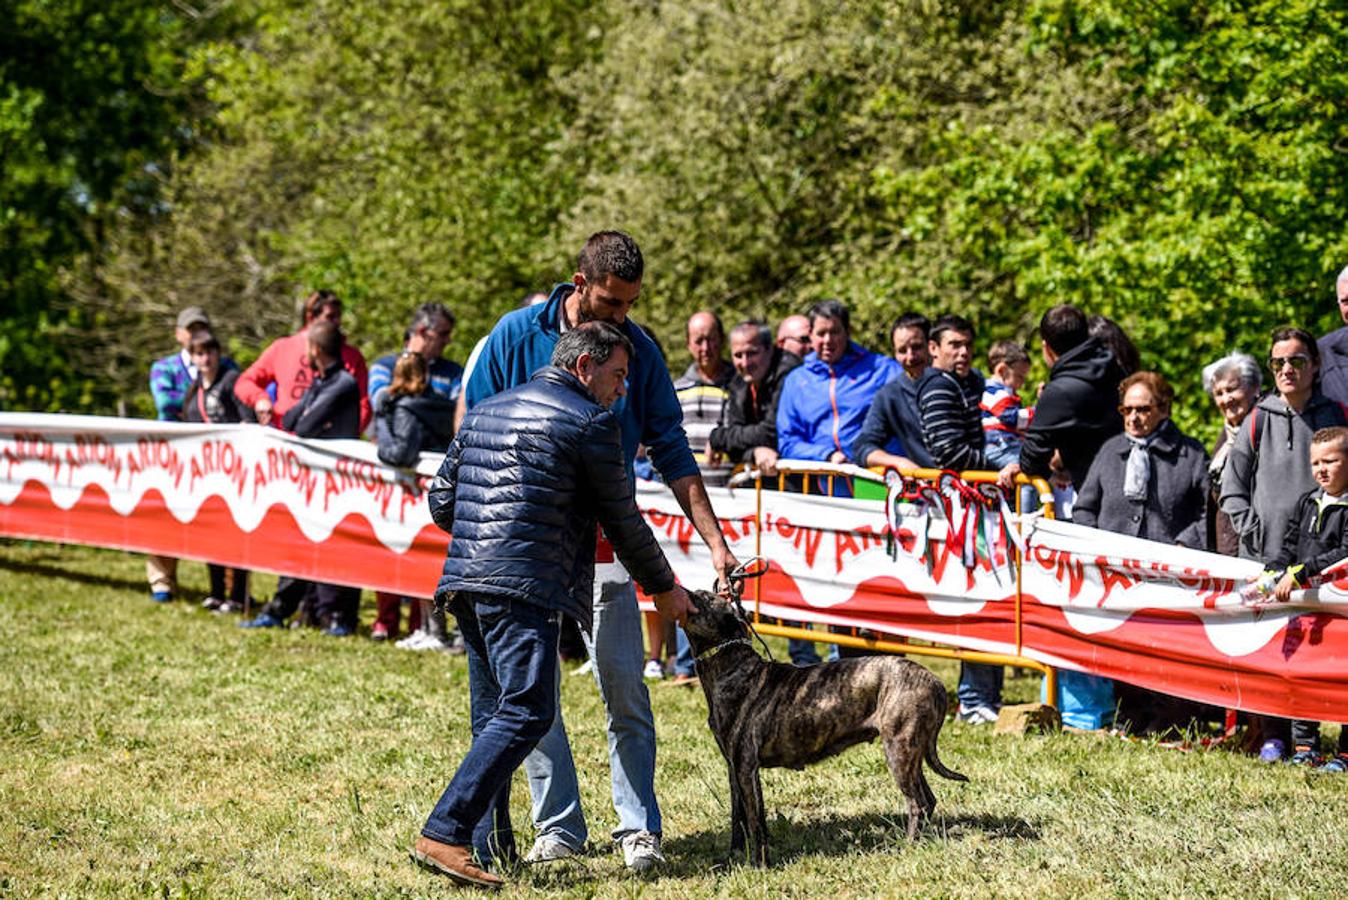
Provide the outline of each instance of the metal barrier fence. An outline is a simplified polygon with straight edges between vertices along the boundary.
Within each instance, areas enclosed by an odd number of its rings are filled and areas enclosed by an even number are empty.
[[[1046,697],[1049,705],[1057,705],[1057,670],[1043,662],[1023,655],[1023,624],[1022,561],[1019,549],[1013,545],[1016,578],[1014,612],[1015,654],[1002,654],[966,649],[898,636],[878,636],[874,632],[854,627],[832,626],[830,631],[822,632],[798,625],[783,624],[779,619],[761,615],[761,579],[753,579],[752,614],[755,629],[762,634],[836,644],[859,649],[1025,668],[1040,672],[1044,677]],[[885,472],[851,465],[822,465],[817,462],[782,460],[777,463],[776,490],[793,490],[798,479],[801,493],[810,494],[812,482],[819,480],[824,495],[833,495],[839,478],[846,483],[850,495],[855,497],[858,481],[885,486]],[[756,540],[755,551],[761,556],[764,480],[775,480],[755,470],[746,470],[736,475],[731,484],[753,483],[755,491]],[[1045,517],[1055,518],[1053,491],[1044,479],[1017,475],[1016,485],[1033,487],[1039,494],[1040,507]],[[945,472],[935,469],[896,470],[901,477],[914,481],[936,483]],[[971,470],[957,474],[966,484],[988,484],[997,482],[997,472]],[[1022,513],[1021,490],[1015,490],[1015,507],[1017,514]]]

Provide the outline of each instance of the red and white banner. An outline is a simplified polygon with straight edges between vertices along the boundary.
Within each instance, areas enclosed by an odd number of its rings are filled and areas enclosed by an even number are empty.
[[[261,426],[202,426],[92,417],[0,413],[0,534],[149,552],[429,597],[439,576],[447,539],[430,521],[423,491],[440,460],[425,456],[415,474],[379,464],[372,444],[361,441],[304,441]],[[1238,594],[1259,564],[1115,535],[1066,523],[1038,520],[1025,530],[1028,547],[1022,578],[1023,654],[1053,665],[1112,677],[1179,696],[1258,712],[1331,721],[1348,720],[1348,578],[1294,595],[1291,604],[1247,608]],[[761,612],[796,621],[849,625],[980,650],[1015,653],[1016,575],[1007,554],[1007,536],[995,511],[965,522],[956,505],[949,518],[963,526],[968,541],[953,540],[944,509],[901,503],[888,518],[884,502],[768,492],[763,494],[761,550],[754,490],[709,490],[732,550],[742,559],[760,553],[773,563],[761,586]],[[706,588],[713,581],[709,555],[667,489],[642,482],[638,502],[684,584]]]

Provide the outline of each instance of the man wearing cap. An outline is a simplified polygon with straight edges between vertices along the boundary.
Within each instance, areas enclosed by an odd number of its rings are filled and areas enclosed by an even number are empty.
[[[180,350],[155,361],[150,370],[149,384],[156,410],[156,418],[161,421],[180,421],[184,397],[197,376],[196,367],[192,364],[189,348],[195,331],[211,328],[211,324],[208,316],[202,308],[193,306],[182,310],[176,318],[175,337],[180,346]],[[151,598],[157,602],[165,602],[171,599],[176,579],[176,559],[150,555],[147,559],[147,576],[150,584]],[[238,368],[232,360],[226,357],[220,360],[220,372]]]

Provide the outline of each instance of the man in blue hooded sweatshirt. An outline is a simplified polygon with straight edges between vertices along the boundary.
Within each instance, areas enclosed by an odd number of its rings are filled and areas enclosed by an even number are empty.
[[[624,458],[630,474],[638,445],[644,443],[649,458],[708,547],[716,572],[725,577],[738,563],[725,542],[682,426],[682,412],[662,355],[650,337],[627,317],[640,292],[645,263],[635,240],[622,232],[604,231],[590,236],[581,252],[572,282],[556,285],[546,303],[508,313],[493,327],[465,389],[468,409],[495,394],[527,382],[538,369],[548,364],[560,335],[587,321],[607,321],[617,326],[634,345],[635,354],[629,365],[627,395],[612,406],[620,424]],[[592,631],[585,635],[597,682],[609,716],[609,743],[613,802],[619,821],[612,837],[621,845],[627,866],[640,872],[665,862],[660,850],[661,818],[654,792],[655,728],[643,672],[645,660],[641,619],[631,578],[613,559],[611,546],[602,539],[597,553]],[[582,849],[589,835],[580,805],[577,775],[559,707],[553,726],[524,764],[530,783],[537,838],[525,861],[542,862],[571,856]]]

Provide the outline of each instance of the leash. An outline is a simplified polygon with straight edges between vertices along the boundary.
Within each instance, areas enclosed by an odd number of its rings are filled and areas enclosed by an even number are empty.
[[[769,563],[765,558],[754,556],[741,563],[726,576],[726,589],[737,617],[759,643],[770,661],[775,661],[770,649],[762,637],[753,626],[751,619],[743,606],[742,595],[746,580],[763,577],[768,570]],[[741,642],[751,646],[747,639],[740,638],[711,648],[696,659],[708,658],[729,645]]]

